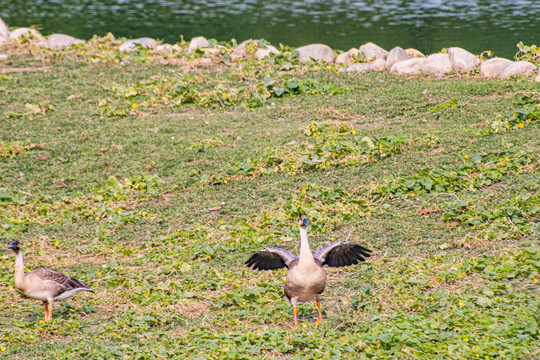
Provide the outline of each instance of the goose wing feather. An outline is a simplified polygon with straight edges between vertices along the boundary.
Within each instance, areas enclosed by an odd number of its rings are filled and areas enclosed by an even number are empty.
[[[268,247],[270,248],[265,248],[253,254],[244,264],[256,270],[274,270],[279,269],[285,267],[289,268],[292,262],[298,258],[295,255],[288,251],[284,249],[275,247]]]
[[[358,264],[359,261],[365,261],[367,257],[370,257],[372,251],[362,246],[352,242],[346,241],[338,241],[323,246],[313,254],[314,259],[320,261],[322,265],[327,265],[331,267],[340,267]]]
[[[31,272],[30,274],[35,275],[43,281],[53,283],[58,286],[63,290],[61,292],[73,290],[78,289],[85,289],[91,291],[90,287],[83,282],[75,278],[56,271],[45,269],[39,269]]]

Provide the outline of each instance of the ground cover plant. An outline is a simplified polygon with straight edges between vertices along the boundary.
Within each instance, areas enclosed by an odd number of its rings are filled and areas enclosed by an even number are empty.
[[[411,79],[383,73],[348,74],[338,65],[298,62],[294,51],[282,46],[283,54],[258,61],[253,57],[231,62],[231,44],[214,42],[216,52],[185,55],[186,42],[169,54],[141,48],[128,54],[116,51],[117,40],[109,35],[63,51],[38,50],[9,56],[0,79],[0,271],[0,358],[19,359],[183,359],[365,359],[370,358],[531,359],[539,357],[540,281],[540,127],[540,87],[522,79],[498,81],[452,76],[441,79]],[[252,272],[241,266],[250,254],[265,246],[277,246],[298,252],[297,220],[304,213],[311,219],[309,233],[312,247],[341,239],[355,241],[375,251],[369,261],[355,267],[329,270],[329,285],[323,297],[323,326],[313,327],[314,304],[299,305],[300,328],[290,333],[292,311],[281,292],[285,272]],[[43,267],[62,271],[87,283],[96,291],[56,305],[53,322],[43,323],[41,303],[21,297],[13,287],[14,255],[6,247],[15,238],[21,242],[28,270]]]

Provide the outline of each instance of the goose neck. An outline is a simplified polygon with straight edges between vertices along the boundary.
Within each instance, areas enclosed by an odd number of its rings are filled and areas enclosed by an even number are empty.
[[[14,270],[16,283],[24,278],[24,265],[22,251],[20,250],[16,252],[15,268]]]
[[[299,261],[302,263],[314,263],[313,255],[312,254],[309,246],[307,234],[307,228],[304,228],[300,227],[300,252]]]

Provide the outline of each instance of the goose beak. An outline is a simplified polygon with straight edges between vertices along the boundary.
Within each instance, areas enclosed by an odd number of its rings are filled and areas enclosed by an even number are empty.
[[[308,225],[309,227],[309,222],[307,217],[304,217],[302,220],[303,226],[307,227]]]

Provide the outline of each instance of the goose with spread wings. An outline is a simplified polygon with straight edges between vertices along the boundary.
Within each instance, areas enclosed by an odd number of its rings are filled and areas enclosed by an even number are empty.
[[[300,239],[300,252],[299,257],[284,249],[275,247],[265,248],[253,254],[244,264],[256,270],[274,270],[286,267],[289,269],[284,286],[284,293],[293,307],[294,319],[293,331],[298,326],[297,313],[297,302],[306,302],[315,298],[319,314],[316,325],[322,321],[321,306],[320,299],[326,285],[326,273],[322,266],[341,267],[358,264],[358,262],[364,261],[371,255],[372,251],[362,246],[352,242],[346,241],[333,242],[322,247],[312,255],[307,238],[307,229],[309,222],[307,216],[302,216],[299,221]]]
[[[22,253],[19,242],[15,240],[8,247],[14,251],[16,256],[14,276],[16,288],[28,297],[44,302],[45,321],[52,320],[53,303],[54,301],[67,299],[80,292],[85,291],[93,292],[88,285],[72,277],[56,271],[45,269],[40,269],[34,270],[28,273],[24,273],[24,266]]]

